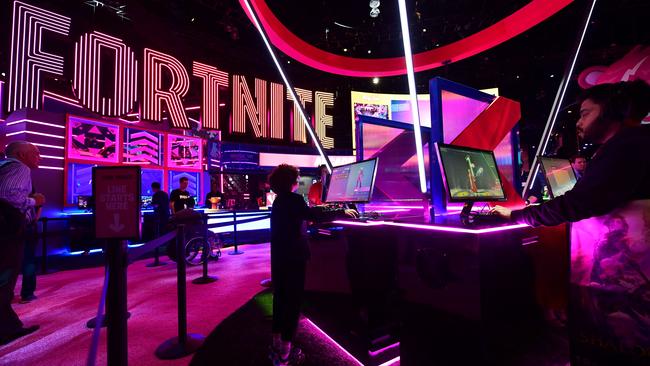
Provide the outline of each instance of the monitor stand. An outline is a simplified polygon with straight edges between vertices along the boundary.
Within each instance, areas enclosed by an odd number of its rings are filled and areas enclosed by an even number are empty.
[[[473,207],[474,202],[465,202],[461,211],[460,216],[461,223],[464,225],[470,225],[471,223],[470,216],[472,207]]]

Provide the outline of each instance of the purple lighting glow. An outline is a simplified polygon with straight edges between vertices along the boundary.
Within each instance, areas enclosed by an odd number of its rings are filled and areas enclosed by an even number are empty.
[[[384,225],[418,229],[423,230],[439,231],[463,233],[476,234],[481,234],[488,233],[511,230],[528,226],[524,224],[515,224],[504,226],[479,229],[471,229],[433,225],[428,225],[380,221],[362,222],[342,220],[337,220],[333,223],[356,226],[379,226]]]
[[[304,319],[306,322],[308,324],[315,330],[322,335],[339,349],[345,353],[352,360],[357,364],[361,366],[366,366],[362,363],[332,338],[309,319],[305,317]]]

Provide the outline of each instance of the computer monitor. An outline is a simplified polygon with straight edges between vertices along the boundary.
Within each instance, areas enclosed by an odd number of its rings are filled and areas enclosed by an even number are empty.
[[[493,152],[488,150],[482,150],[445,144],[436,144],[437,151],[444,182],[450,202],[489,201],[505,200],[505,194]]]
[[[90,208],[89,203],[89,197],[87,196],[83,196],[79,195],[78,197],[77,195],[77,205],[78,209],[82,210],[86,210]]]
[[[141,198],[141,207],[143,208],[147,208],[151,207],[152,203],[152,196],[148,196],[142,195]]]
[[[304,200],[308,203],[308,195],[311,187],[314,182],[315,182],[316,178],[311,176],[299,176],[298,188],[295,192],[303,196]]]
[[[370,201],[372,196],[377,168],[378,159],[374,158],[349,164],[334,167],[329,181],[325,202],[330,203],[366,203]]]
[[[577,181],[577,179],[570,162],[568,159],[563,159],[544,157],[540,157],[541,164],[548,186],[549,192],[552,198],[560,196],[573,188]]]

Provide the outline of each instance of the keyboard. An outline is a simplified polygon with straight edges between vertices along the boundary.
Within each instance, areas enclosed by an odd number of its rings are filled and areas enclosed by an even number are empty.
[[[485,211],[483,212],[472,212],[470,216],[470,223],[476,225],[495,225],[509,223],[510,221],[494,212]]]

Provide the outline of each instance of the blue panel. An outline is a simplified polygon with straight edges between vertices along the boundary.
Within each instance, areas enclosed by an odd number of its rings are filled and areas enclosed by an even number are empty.
[[[202,197],[200,195],[200,179],[202,173],[198,172],[169,171],[169,186],[167,191],[171,192],[174,188],[175,189],[179,187],[179,181],[181,177],[187,177],[189,181],[189,184],[187,189],[190,194],[195,197],[197,204],[202,201]]]
[[[68,172],[67,181],[68,185],[67,190],[66,204],[70,204],[77,205],[77,196],[92,196],[92,167],[97,165],[72,163],[68,167]]]
[[[154,182],[160,183],[162,191],[166,191],[166,187],[164,185],[164,174],[163,170],[157,169],[141,169],[141,196],[152,196],[151,184]]]

